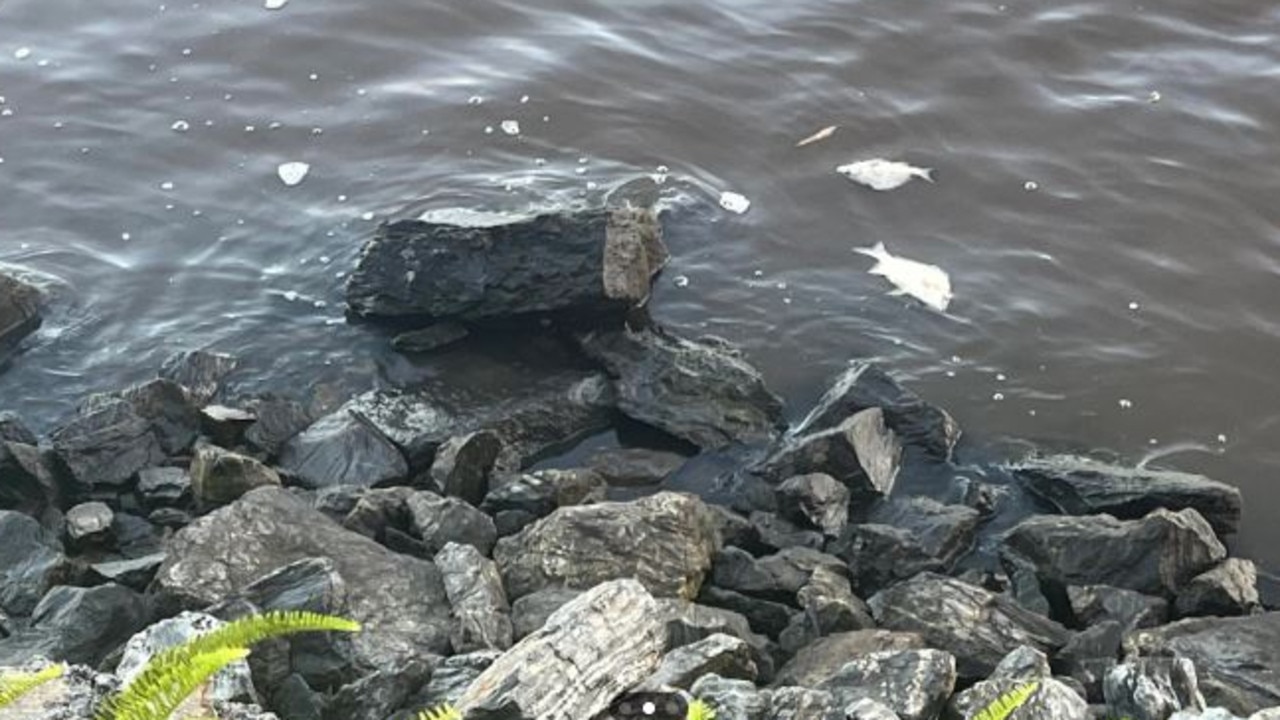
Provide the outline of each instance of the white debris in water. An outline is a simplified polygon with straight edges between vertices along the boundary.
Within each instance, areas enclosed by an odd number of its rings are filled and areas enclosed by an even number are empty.
[[[160,189],[167,191],[172,191],[174,188],[174,183],[170,181],[165,181],[160,184]]]
[[[546,159],[538,157],[540,158],[535,158],[534,163],[536,167],[544,167],[547,163]]]
[[[337,196],[337,201],[341,203],[344,202],[348,201],[348,196],[344,194],[341,194]]]
[[[37,66],[42,68],[46,67],[50,64],[50,60],[46,59],[42,59],[37,62]]]
[[[319,80],[319,76],[318,74],[313,72],[309,74],[309,80],[313,81],[317,81]]]
[[[287,162],[278,166],[277,173],[281,181],[287,186],[295,186],[301,183],[306,177],[310,170],[310,165],[303,162]]]
[[[297,300],[300,295],[295,291],[290,290],[283,293],[284,299],[289,302],[293,302]]]
[[[190,129],[190,125],[188,121],[182,120],[177,120],[171,125],[171,129],[176,132],[186,132]]]
[[[734,192],[726,191],[721,194],[719,199],[719,203],[721,207],[733,213],[740,214],[747,212],[751,205],[750,200],[744,196]]]
[[[997,402],[1005,400],[1005,394],[997,392],[993,394],[992,399]]]
[[[655,172],[652,177],[655,183],[660,185],[665,183],[669,176],[669,168],[665,165],[659,165],[655,170]]]
[[[16,60],[24,60],[30,57],[32,50],[28,47],[20,47],[14,51],[13,55]]]
[[[1037,411],[1034,409],[1029,409],[1028,411],[1028,415],[1032,417],[1034,417],[1037,415]]]
[[[1128,304],[1128,308],[1132,311],[1136,311],[1140,309],[1140,305],[1137,301],[1133,301]]]
[[[997,373],[995,377],[996,381],[1003,382],[1007,380],[1007,376],[1002,373]]]
[[[1158,103],[1162,100],[1162,96],[1160,92],[1154,90],[1149,93],[1148,100],[1151,103]]]
[[[121,239],[126,242],[131,240],[131,233],[127,232],[123,232],[122,234],[121,232]]]
[[[182,56],[190,56],[193,52],[191,48],[183,48],[181,52]]]
[[[753,276],[757,278],[759,278],[764,276],[764,271],[762,270],[758,269],[753,272]]]
[[[1131,400],[1122,398],[1118,402],[1119,407],[1122,409],[1129,409],[1133,407],[1133,403]]]
[[[894,190],[917,177],[933,183],[932,169],[913,166],[904,162],[892,161],[880,158],[873,158],[836,167],[838,173],[853,181],[878,191]]]
[[[1037,182],[1028,180],[1024,184],[1024,190],[1029,192],[1033,192],[1039,189],[1039,186]]]
[[[279,129],[283,126],[281,122],[277,121],[274,121],[269,124],[268,128],[271,130],[275,130]]]
[[[1229,441],[1227,435],[1223,434],[1219,434],[1217,437],[1217,441],[1221,444],[1225,444]]]
[[[530,100],[530,96],[528,95],[523,95],[520,99],[519,103],[523,104],[527,104]]]
[[[574,170],[577,175],[585,175],[588,171],[586,167],[579,167]]]
[[[0,111],[0,116],[7,117],[11,117],[13,114],[13,110],[7,107]]]
[[[264,4],[264,8],[268,10],[278,10],[283,8],[287,4],[289,0],[265,0]]]
[[[690,284],[690,280],[688,276],[683,275],[679,275],[673,279],[673,283],[675,287],[682,288],[686,287]]]
[[[367,211],[361,215],[362,220],[368,221],[372,221],[374,218],[374,213],[371,211]]]
[[[957,374],[954,370],[946,370],[945,373],[946,377],[951,378],[955,378]]]
[[[485,134],[491,134],[494,132],[494,128],[491,126],[486,126],[484,130]]]
[[[811,135],[797,142],[795,147],[803,147],[829,138],[835,133],[838,128],[835,124],[822,128]]]
[[[246,125],[244,128],[244,132],[249,133],[255,132],[257,128],[253,125]]]
[[[518,121],[514,120],[505,120],[501,122],[501,128],[504,133],[511,136],[520,135],[521,129]]]
[[[892,255],[881,241],[874,246],[869,248],[854,248],[855,252],[874,258],[877,262],[868,272],[874,275],[882,276],[895,286],[895,294],[912,296],[939,312],[945,312],[953,296],[950,278],[944,270],[936,266]]]
[[[483,96],[475,95],[470,97],[467,101],[469,105],[477,106],[482,104],[484,101]]]
[[[550,116],[546,115],[545,114],[542,118],[542,122],[547,123],[551,122],[550,121]]]
[[[311,130],[311,135],[316,136],[323,134],[324,130],[320,127],[313,127]]]

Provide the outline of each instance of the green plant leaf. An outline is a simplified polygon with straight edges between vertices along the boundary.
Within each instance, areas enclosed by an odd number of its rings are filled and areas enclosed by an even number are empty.
[[[0,676],[0,708],[13,704],[19,699],[44,684],[60,677],[65,673],[65,666],[61,664],[55,664],[33,673],[18,673]]]
[[[223,668],[248,656],[249,651],[243,648],[224,648],[187,657],[173,656],[165,658],[163,663],[142,673],[120,693],[109,700],[99,710],[95,720],[167,720],[186,698]]]
[[[457,708],[449,704],[443,704],[431,709],[420,712],[416,720],[462,720],[462,715]]]
[[[695,698],[688,703],[686,716],[686,720],[714,720],[716,717],[716,711],[710,704],[698,698]]]
[[[299,611],[275,611],[243,618],[228,623],[208,633],[201,635],[170,651],[194,655],[227,648],[248,648],[261,641],[282,636],[307,632],[335,631],[342,632],[358,632],[362,629],[359,623],[344,618],[316,613]]]
[[[1037,691],[1040,685],[1039,681],[1034,681],[1015,688],[997,698],[985,708],[972,717],[972,720],[1007,720],[1011,714],[1028,701],[1033,694]]]

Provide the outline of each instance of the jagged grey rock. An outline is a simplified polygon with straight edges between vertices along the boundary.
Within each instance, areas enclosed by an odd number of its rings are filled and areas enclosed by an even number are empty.
[[[403,480],[409,475],[409,467],[398,447],[359,414],[340,411],[321,419],[283,444],[280,454],[280,467],[292,476],[304,487],[315,489],[343,485],[378,486]]]
[[[512,618],[515,640],[520,640],[542,628],[553,613],[580,595],[584,591],[559,587],[550,587],[521,597],[512,604]]]
[[[53,450],[70,480],[70,493],[78,499],[114,499],[139,470],[162,463],[164,455],[151,423],[136,412],[133,405],[123,400],[111,400],[81,414],[53,432],[50,438]]]
[[[498,538],[497,531],[493,521],[488,515],[457,498],[447,498],[425,491],[411,494],[405,502],[412,526],[425,545],[428,553],[435,554],[451,542],[465,543],[474,546],[484,556],[491,555]]]
[[[799,527],[774,513],[759,511],[752,511],[749,516],[751,534],[756,544],[769,552],[778,552],[796,547],[818,551],[826,545],[823,533]]]
[[[959,676],[964,679],[980,679],[988,675],[1006,654],[1021,645],[1028,645],[1051,655],[1069,640],[1069,632],[1058,623],[1024,609],[1011,599],[955,579],[931,573],[925,573],[879,592],[867,601],[880,627],[920,634],[929,646],[949,651],[956,657]]]
[[[1093,585],[1089,586],[1071,586],[1067,588],[1067,596],[1073,616],[1079,626],[1086,627],[1109,621],[1116,621],[1122,626],[1126,634],[1140,628],[1154,627],[1166,623],[1169,615],[1169,603],[1164,598],[1147,595],[1131,590],[1106,586]]]
[[[1227,616],[1247,614],[1260,605],[1257,583],[1256,567],[1252,561],[1236,558],[1228,558],[1218,566],[1193,578],[1179,592],[1175,601],[1175,607],[1180,616],[1210,615],[1217,616]]]
[[[537,520],[550,514],[558,508],[600,502],[606,499],[608,487],[604,479],[593,471],[582,469],[565,470],[542,470],[531,473],[508,476],[494,481],[494,485],[480,505],[481,509],[494,516],[500,535],[511,535]]]
[[[752,630],[747,619],[738,613],[721,608],[715,608],[670,598],[657,598],[657,604],[666,635],[664,649],[665,653],[695,643],[717,634],[729,635],[744,641],[751,648],[752,659],[756,666],[758,680],[763,683],[773,679],[775,669],[772,653],[772,647],[768,639]]]
[[[1173,654],[1192,660],[1196,669],[1200,688],[1208,705],[1226,707],[1237,714],[1246,715],[1260,708],[1280,706],[1280,613],[1272,612],[1236,618],[1201,618],[1185,620],[1157,628],[1141,630],[1126,638],[1125,646],[1128,656],[1166,656]]]
[[[1123,521],[1104,515],[1080,517],[1036,516],[1022,522],[1007,532],[1001,542],[1000,557],[1007,571],[1016,583],[1020,575],[1034,576],[1041,586],[1064,588],[1070,585],[1110,585],[1154,595],[1173,595],[1197,575],[1215,566],[1226,557],[1226,550],[1205,520],[1192,508],[1175,513],[1158,509],[1140,520]]]
[[[1195,665],[1187,658],[1140,658],[1120,664],[1108,673],[1104,682],[1104,694],[1109,712],[1115,716],[1135,720],[1164,720],[1174,712],[1181,710],[1204,711],[1205,701],[1199,690]]]
[[[624,330],[586,335],[580,342],[587,353],[604,365],[615,379],[619,409],[628,416],[710,451],[738,443],[753,444],[771,442],[782,430],[782,401],[767,388],[760,373],[745,361],[740,351],[719,339],[686,340],[660,328],[637,331]]]
[[[874,628],[874,621],[866,604],[853,594],[848,579],[824,566],[815,569],[808,583],[796,595],[806,618],[812,625],[818,636],[830,635],[834,633]]]
[[[432,664],[419,660],[412,660],[389,668],[379,669],[339,689],[323,706],[323,720],[384,720],[404,704],[413,693],[426,683],[431,674]]]
[[[192,481],[188,472],[178,467],[157,467],[142,469],[138,474],[137,493],[142,498],[143,504],[149,507],[162,507],[179,505],[190,497]]]
[[[41,293],[36,287],[8,274],[0,272],[0,364],[6,362],[22,340],[38,329],[42,323],[41,306],[43,301]]]
[[[871,594],[897,581],[909,578],[926,571],[942,573],[949,572],[958,560],[973,546],[981,514],[967,506],[945,505],[923,496],[886,503],[876,509],[869,518],[870,522],[850,526],[842,536],[830,546],[832,551],[849,563],[855,586],[860,593]]]
[[[416,708],[435,708],[444,704],[455,705],[468,686],[502,655],[501,651],[488,650],[447,657],[433,670],[430,681],[416,694],[408,706]]]
[[[640,689],[658,690],[664,687],[688,689],[702,676],[713,673],[722,677],[755,681],[757,677],[757,669],[753,660],[751,647],[741,639],[727,634],[714,634],[700,641],[673,650],[664,656],[656,672],[641,684]]]
[[[88,588],[61,585],[52,588],[32,611],[30,626],[0,641],[0,666],[21,664],[34,658],[41,657],[76,664],[96,666],[111,652],[148,623],[151,617],[151,606],[145,597],[119,585],[109,584]]]
[[[848,521],[848,508],[850,496],[848,488],[829,475],[816,473],[790,478],[778,486],[776,493],[779,512],[783,517],[795,523],[807,525],[833,537],[841,534]]]
[[[766,692],[770,705],[769,717],[773,720],[844,720],[836,698],[832,693],[808,688],[796,687],[781,687]]]
[[[887,496],[892,492],[900,468],[902,449],[896,436],[885,424],[883,409],[871,408],[857,413],[831,429],[790,438],[754,471],[770,483],[780,483],[793,476],[820,473],[829,475],[847,486],[853,502],[865,503]]]
[[[760,690],[751,681],[725,678],[715,674],[709,674],[698,680],[691,689],[691,694],[709,704],[716,710],[718,720],[769,720],[771,716],[770,698],[765,692]]]
[[[107,561],[91,564],[90,571],[104,582],[116,583],[143,593],[166,557],[164,551],[136,558]]]
[[[160,653],[217,629],[225,624],[213,616],[202,613],[184,612],[177,616],[157,622],[131,637],[126,644],[115,673],[122,683],[128,683],[140,674],[150,660]],[[237,661],[215,674],[209,684],[208,692],[210,699],[221,701],[238,701],[257,702],[257,693],[254,687],[248,663],[244,661]]]
[[[22,513],[0,510],[0,611],[13,616],[29,616],[49,589],[67,579],[72,571],[58,538],[42,527],[38,521]]]
[[[775,601],[797,604],[796,594],[808,583],[816,570],[822,568],[841,576],[847,575],[847,569],[839,558],[805,547],[790,547],[758,559],[739,547],[726,547],[716,554],[712,571],[712,582],[719,587]]]
[[[642,303],[649,296],[651,279],[668,260],[660,223],[652,210],[612,208],[520,218],[505,224],[457,225],[409,219],[382,225],[364,248],[346,287],[347,305],[355,314],[368,317],[420,317],[469,321],[552,312],[592,315],[617,314]]]
[[[800,650],[778,672],[774,682],[775,686],[795,685],[814,688],[833,676],[851,659],[876,653],[924,649],[924,640],[919,634],[869,629],[830,635],[817,640]]]
[[[253,490],[235,502],[201,518],[177,533],[168,544],[168,556],[152,587],[169,605],[197,609],[231,598],[262,577],[298,561],[319,557],[329,558],[346,586],[348,614],[366,627],[351,639],[356,659],[366,668],[393,667],[402,662],[446,652],[449,646],[449,606],[439,572],[432,563],[389,551],[368,538],[345,530],[286,490],[268,487]]]
[[[510,597],[516,598],[556,585],[586,590],[604,581],[634,576],[655,595],[689,599],[697,595],[719,543],[711,513],[701,500],[689,495],[664,492],[632,502],[610,502],[562,508],[514,536],[501,539],[493,552]]]
[[[603,477],[610,486],[619,487],[640,487],[658,485],[682,466],[688,460],[685,456],[672,452],[643,448],[610,448],[593,453],[584,463],[586,467]]]
[[[465,691],[456,706],[469,718],[590,718],[605,709],[614,698],[652,674],[660,664],[666,633],[653,596],[636,580],[618,580],[600,584],[558,610],[541,630],[528,636],[486,669]]]
[[[479,506],[489,492],[490,477],[502,449],[501,440],[493,433],[486,430],[448,438],[437,450],[429,472],[430,477],[442,494],[459,498],[474,506]]]
[[[217,394],[222,381],[238,367],[239,361],[235,356],[201,350],[179,352],[166,359],[160,369],[160,377],[173,382],[185,388],[193,400],[200,405],[209,404]]]
[[[81,413],[91,412],[99,407],[108,405],[117,400],[128,402],[138,416],[149,422],[164,453],[168,455],[182,454],[190,448],[200,432],[200,419],[199,406],[188,394],[185,388],[169,380],[158,378],[117,391],[90,396],[81,408]]]
[[[833,693],[840,708],[865,696],[889,706],[903,720],[931,720],[937,717],[953,690],[957,679],[955,658],[948,652],[930,649],[870,653],[851,660],[820,684],[817,688]]]
[[[74,546],[109,545],[113,539],[114,511],[103,502],[90,502],[79,504],[67,510],[65,517],[66,538]]]
[[[1003,696],[1033,682],[1038,684],[1035,690],[1012,715],[1027,720],[1090,720],[1089,706],[1085,699],[1064,683],[1052,677],[1047,657],[1038,650],[1024,646],[1014,651],[1001,662],[989,678],[953,696],[947,705],[946,717],[950,720],[963,720],[971,718]]]
[[[11,441],[0,441],[0,498],[0,509],[12,510],[38,517],[51,508],[60,504],[61,492],[52,469],[43,452],[34,445]]]
[[[759,598],[754,598],[712,585],[704,585],[698,597],[698,601],[706,605],[731,610],[747,618],[753,630],[776,639],[800,615],[800,611],[792,606]]]
[[[871,363],[859,361],[853,363],[839,376],[810,413],[797,427],[794,434],[801,435],[816,433],[836,427],[852,416],[870,408],[883,409],[886,424],[907,446],[921,448],[934,459],[946,461],[951,458],[952,452],[961,435],[961,428],[946,411],[927,403],[900,384],[879,367]]]
[[[17,413],[7,411],[0,411],[0,443],[15,443],[34,446],[38,444],[38,439]]]
[[[277,456],[285,443],[311,425],[314,419],[301,403],[287,398],[271,395],[267,395],[248,401],[247,408],[258,418],[245,432],[246,441],[271,456]]]
[[[451,639],[454,653],[466,653],[481,650],[506,650],[513,645],[513,630],[510,610],[496,565],[480,553],[474,546],[449,542],[435,555],[434,561],[440,572],[455,622]]]
[[[1175,512],[1189,507],[1197,510],[1219,534],[1236,533],[1242,510],[1242,496],[1237,488],[1196,474],[1119,466],[1079,456],[1060,455],[1027,459],[1007,467],[1028,491],[1069,515],[1108,514],[1120,519],[1139,519],[1160,507]]]
[[[216,507],[232,502],[255,488],[282,485],[281,479],[276,471],[253,458],[210,445],[204,445],[197,448],[190,467],[193,497],[205,507]]]

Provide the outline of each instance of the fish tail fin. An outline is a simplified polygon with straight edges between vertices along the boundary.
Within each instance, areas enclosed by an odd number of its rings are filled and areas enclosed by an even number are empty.
[[[890,257],[884,242],[880,241],[871,247],[862,247],[854,248],[855,252],[871,257],[879,261],[882,261]]]
[[[919,175],[921,178],[931,183],[936,182],[933,176],[934,170],[933,168],[922,168]]]

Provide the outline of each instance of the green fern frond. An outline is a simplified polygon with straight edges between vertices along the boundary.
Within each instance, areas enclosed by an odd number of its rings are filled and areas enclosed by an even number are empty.
[[[1031,696],[1037,691],[1040,685],[1039,681],[1034,681],[1013,689],[997,698],[983,710],[973,716],[972,720],[1007,720],[1011,714],[1028,701]]]
[[[341,632],[358,632],[362,629],[359,623],[344,618],[305,611],[275,611],[246,617],[228,623],[208,633],[199,636],[173,650],[191,656],[228,648],[248,648],[261,641],[278,637],[306,632],[336,631]]]
[[[186,698],[223,668],[248,656],[249,651],[242,648],[224,648],[188,657],[169,657],[152,672],[150,668],[131,683],[120,693],[106,702],[96,716],[97,720],[167,720]]]
[[[431,709],[423,711],[417,716],[417,720],[462,720],[462,715],[458,709],[452,705],[448,704],[443,704]]]
[[[698,698],[695,698],[688,703],[686,716],[686,720],[715,720],[716,716],[716,711],[710,704]]]
[[[65,671],[65,666],[61,664],[55,664],[33,673],[18,673],[0,676],[0,708],[10,705],[26,694],[47,683],[62,676]]]

